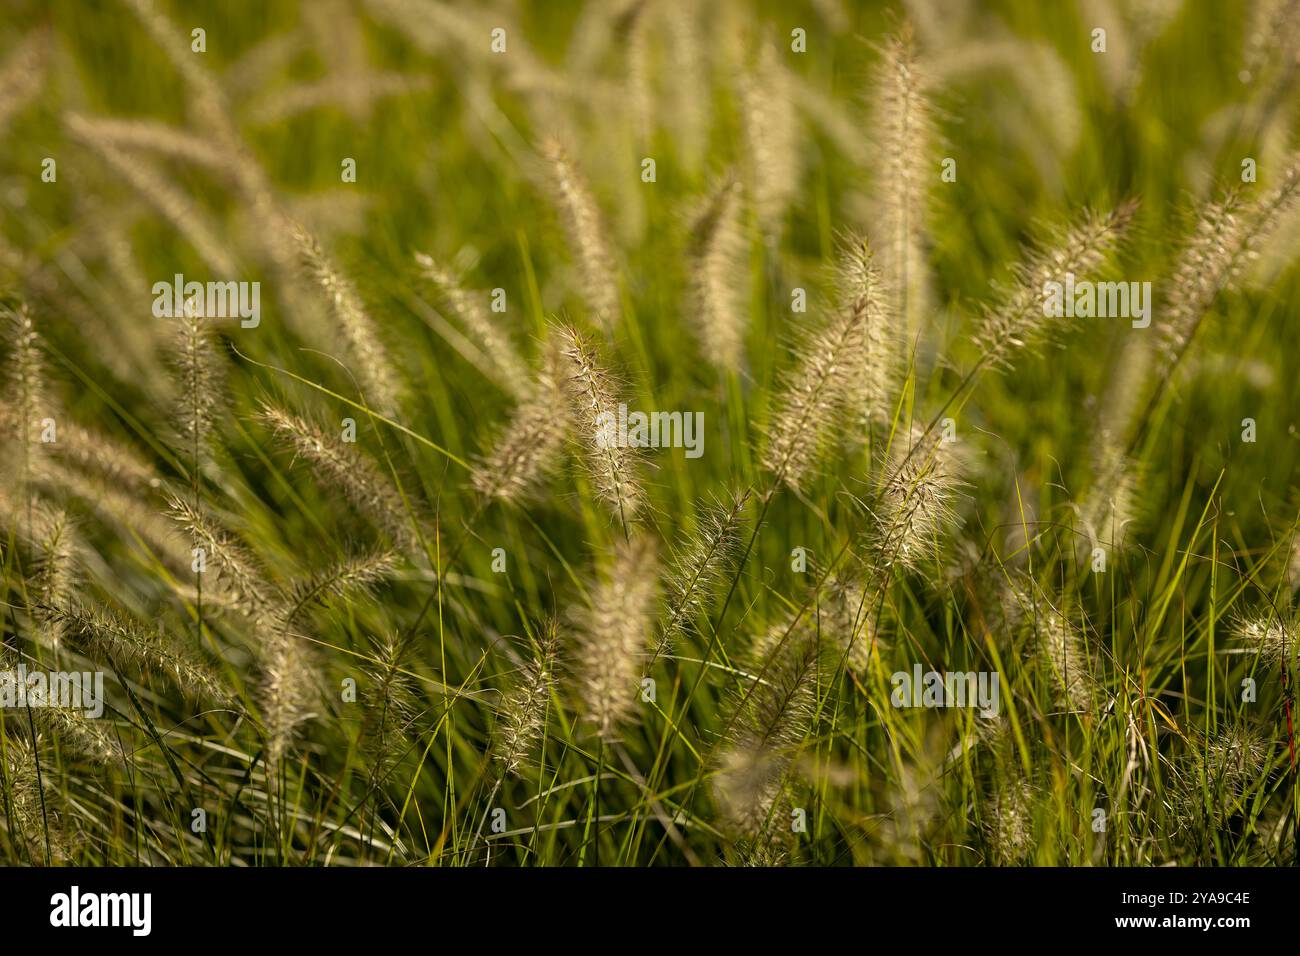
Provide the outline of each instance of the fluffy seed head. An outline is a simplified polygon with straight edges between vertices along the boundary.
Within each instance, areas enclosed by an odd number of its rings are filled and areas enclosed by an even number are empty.
[[[831,321],[810,336],[797,347],[794,368],[786,375],[774,400],[775,409],[760,458],[761,467],[797,491],[804,485],[819,462],[832,431],[843,422],[860,385],[867,323],[873,316],[873,299],[870,289],[863,289],[861,295],[841,304]]]
[[[649,651],[648,645],[657,601],[658,578],[653,541],[649,537],[639,536],[616,545],[612,560],[592,592],[590,606],[580,613],[577,656],[579,671],[579,690],[588,719],[594,723],[598,736],[607,742],[614,741],[621,726],[631,720],[636,711],[639,686]]]
[[[618,416],[618,401],[609,373],[599,362],[593,349],[577,330],[570,326],[560,325],[555,330],[564,362],[565,388],[572,420],[588,471],[598,496],[609,506],[615,517],[626,527],[637,515],[645,502],[638,475],[639,456],[634,448],[621,446],[614,433]]]
[[[97,653],[122,666],[130,666],[143,672],[163,674],[180,690],[197,698],[215,701],[224,701],[230,696],[221,681],[209,667],[187,650],[185,645],[171,637],[160,623],[155,627],[150,627],[126,615],[104,607],[91,608],[75,602],[51,610],[51,616],[63,629],[69,641]]]
[[[889,420],[901,365],[899,313],[892,309],[882,287],[879,271],[875,264],[872,249],[864,238],[849,234],[842,239],[836,274],[837,299],[842,308],[863,311],[863,323],[859,339],[861,365],[851,399],[854,420],[862,426]]]
[[[221,390],[219,359],[215,349],[209,321],[187,301],[180,315],[173,320],[176,324],[171,348],[178,407],[176,426],[184,453],[193,467],[198,468],[210,437]]]
[[[530,387],[486,453],[476,461],[471,478],[474,489],[485,498],[511,502],[524,501],[535,495],[560,462],[569,422],[568,401],[565,386],[568,359],[563,355],[555,336],[550,336],[544,344],[539,368],[532,377]]]
[[[899,34],[886,40],[872,89],[875,104],[871,136],[876,151],[875,176],[872,204],[875,214],[872,232],[890,290],[892,308],[909,329],[916,327],[928,296],[928,266],[925,253],[927,184],[932,181],[934,127],[926,76],[919,63],[909,23]]]
[[[738,556],[741,544],[742,514],[750,495],[748,491],[730,501],[706,508],[701,516],[699,529],[674,555],[667,581],[668,607],[658,638],[654,659],[669,652],[675,639],[704,611],[715,588],[724,578]]]
[[[541,153],[548,169],[556,204],[562,215],[569,242],[581,274],[587,305],[606,331],[612,331],[621,315],[619,284],[615,261],[603,217],[585,179],[558,140],[549,139],[542,144]]]
[[[998,866],[1023,865],[1033,851],[1035,843],[1033,816],[1034,790],[1027,780],[1020,778],[996,787],[990,799],[989,815],[986,825],[986,837]]]
[[[995,368],[1009,368],[1019,351],[1031,349],[1066,327],[1069,321],[1065,316],[1056,317],[1045,315],[1043,291],[1046,282],[1064,282],[1067,272],[1079,276],[1090,275],[1101,266],[1127,230],[1136,209],[1135,203],[1125,202],[1108,213],[1087,212],[1075,223],[1051,236],[1017,266],[1013,285],[1001,303],[986,309],[975,335],[975,345],[984,363]]]
[[[258,566],[251,554],[231,533],[185,498],[169,492],[167,516],[179,525],[190,537],[194,547],[203,548],[206,566],[215,573],[215,578],[244,614],[256,619],[265,614],[271,607],[273,590],[266,583],[267,576]]]
[[[530,376],[526,365],[514,345],[487,308],[487,293],[480,291],[472,292],[464,288],[460,278],[454,271],[422,253],[417,253],[415,257],[423,275],[437,289],[441,304],[471,335],[475,345],[482,349],[496,374],[496,382],[508,392],[521,399],[528,396]]]
[[[693,222],[690,256],[690,307],[705,356],[723,371],[738,371],[743,363],[743,341],[747,323],[741,296],[741,281],[744,275],[744,240],[740,220],[742,199],[739,182],[728,174],[710,197]]]
[[[1096,709],[1100,688],[1094,676],[1082,634],[1077,626],[1060,611],[1053,607],[1045,600],[1038,599],[1032,637],[1031,652],[1040,669],[1048,675],[1054,691],[1056,705],[1075,713],[1086,713]]]
[[[502,701],[492,754],[499,765],[503,777],[518,773],[545,729],[547,709],[558,681],[557,661],[559,638],[558,622],[551,620],[544,623],[538,638],[538,655],[525,663],[517,683]]]
[[[879,573],[887,574],[894,568],[916,570],[925,555],[932,552],[937,540],[955,525],[957,518],[952,506],[959,483],[956,457],[938,429],[933,428],[928,432],[915,425],[906,439],[895,437],[890,459],[880,483],[874,525],[868,535],[867,544],[873,568]]]
[[[774,812],[783,791],[795,752],[810,730],[814,710],[819,651],[815,636],[807,628],[792,634],[783,645],[772,650],[757,679],[738,705],[728,741],[720,752],[713,794],[729,831],[738,839],[754,840],[770,828],[780,825]]]
[[[1262,613],[1238,617],[1234,629],[1236,635],[1248,649],[1258,654],[1273,666],[1287,666],[1293,656],[1296,640],[1295,624],[1271,614]]]
[[[339,490],[358,511],[376,523],[395,544],[408,549],[418,546],[418,537],[413,529],[407,506],[398,490],[373,462],[349,444],[328,435],[314,423],[268,403],[263,403],[261,417],[285,445],[308,463],[324,486]]]
[[[741,81],[741,106],[747,147],[752,166],[750,173],[753,202],[765,237],[772,243],[782,233],[786,212],[799,187],[800,171],[799,131],[789,75],[771,44],[761,46],[753,69]]]
[[[349,281],[335,268],[314,237],[298,226],[293,233],[301,258],[308,272],[315,280],[330,306],[341,334],[347,343],[356,361],[356,372],[365,392],[365,398],[382,414],[391,416],[398,407],[399,383],[391,359],[359,297]]]

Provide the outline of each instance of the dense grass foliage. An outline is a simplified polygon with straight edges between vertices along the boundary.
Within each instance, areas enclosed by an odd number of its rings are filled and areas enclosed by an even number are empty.
[[[1296,104],[1300,9],[1295,2],[912,0],[894,4],[366,0],[219,2],[8,0],[0,17],[2,671],[102,673],[104,713],[12,702],[0,709],[0,860],[10,864],[409,865],[1281,864],[1296,861],[1298,792],[1293,712],[1300,557]],[[1121,314],[1051,314],[1044,289],[1068,282],[1150,284]],[[918,706],[899,676],[933,671],[998,682],[993,706]],[[628,412],[679,413],[664,448],[611,442]],[[160,298],[176,277],[260,295],[252,302]]]

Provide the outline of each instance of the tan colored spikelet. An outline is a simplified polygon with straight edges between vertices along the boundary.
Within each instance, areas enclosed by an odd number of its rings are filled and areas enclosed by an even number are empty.
[[[215,417],[220,405],[222,384],[220,357],[216,351],[209,320],[202,315],[202,309],[187,302],[181,309],[181,314],[171,320],[175,325],[171,347],[171,356],[176,389],[177,416],[176,425],[185,458],[195,470],[200,468],[209,446]]]
[[[957,523],[953,505],[960,479],[956,457],[936,427],[928,432],[915,425],[907,438],[895,437],[888,464],[880,481],[874,524],[867,537],[867,548],[875,572],[887,576],[895,567],[914,571],[925,556],[933,551],[936,541]]]
[[[1100,686],[1095,677],[1081,631],[1076,624],[1044,598],[1040,596],[1035,600],[1030,652],[1041,670],[1048,675],[1055,697],[1056,704],[1074,713],[1088,713],[1095,710],[1100,701]]]
[[[529,389],[485,454],[475,462],[471,478],[474,489],[486,499],[513,502],[523,501],[535,496],[561,459],[569,423],[568,398],[564,385],[566,360],[555,336],[551,335],[544,343],[539,368],[532,378]]]
[[[769,242],[774,242],[783,231],[785,215],[799,188],[801,172],[799,130],[789,75],[772,44],[763,44],[750,71],[741,78],[740,97],[746,144],[750,160],[749,176],[752,199],[762,231]]]
[[[36,726],[37,739],[55,737],[64,750],[77,758],[99,763],[114,763],[122,755],[107,732],[81,709],[62,707],[56,696],[52,695],[45,700],[45,706],[28,708],[28,715]],[[13,672],[18,664],[17,656],[0,645],[0,673]],[[92,702],[83,696],[81,703],[88,707]],[[62,631],[62,624],[54,623],[55,627]],[[8,744],[0,741],[0,748]]]
[[[1187,752],[1179,762],[1179,774],[1172,788],[1172,803],[1175,814],[1182,819],[1185,827],[1207,824],[1218,827],[1242,810],[1242,802],[1248,789],[1265,772],[1270,746],[1257,732],[1241,727],[1231,727],[1212,735],[1197,733],[1189,739]]]
[[[123,0],[161,49],[183,81],[187,105],[197,126],[217,129],[220,137],[229,139],[235,136],[224,92],[214,76],[201,62],[204,57],[194,55],[191,49],[191,37],[158,10],[154,0]]]
[[[228,172],[228,160],[223,154],[220,144],[202,137],[186,129],[154,121],[134,119],[130,120],[93,116],[68,111],[64,116],[64,122],[69,134],[80,141],[111,149],[120,153],[135,151],[153,153],[165,158],[174,159],[223,173]]]
[[[760,457],[760,465],[777,480],[799,491],[817,464],[834,429],[843,423],[860,382],[867,322],[872,314],[872,297],[865,296],[841,305],[831,321],[805,339],[797,348],[794,366],[785,376],[774,400],[775,408]]]
[[[19,41],[0,65],[0,138],[4,137],[11,119],[33,101],[44,83],[50,45],[48,29],[39,28],[30,32]]]
[[[862,237],[849,234],[842,238],[837,263],[837,300],[842,308],[862,310],[863,322],[860,338],[860,369],[851,393],[852,418],[864,427],[874,422],[883,423],[890,421],[902,363],[899,314],[893,310],[883,288],[870,245]]]
[[[1205,203],[1198,212],[1196,226],[1180,252],[1175,268],[1171,294],[1158,329],[1157,347],[1164,361],[1162,377],[1169,377],[1188,348],[1205,318],[1220,295],[1238,285],[1248,263],[1258,255],[1259,248],[1273,236],[1279,225],[1300,200],[1300,159],[1294,159],[1283,173],[1278,184],[1257,201],[1249,202],[1240,187],[1231,187],[1218,199]]]
[[[45,700],[45,706],[33,706],[26,711],[36,728],[36,740],[55,737],[65,751],[76,758],[97,763],[116,763],[123,755],[107,732],[101,728],[99,722],[87,716],[85,710],[63,707],[54,695]],[[17,656],[0,645],[0,673],[13,671],[18,665]],[[0,747],[7,747],[9,740],[0,741]],[[91,705],[83,695],[82,705]],[[56,622],[55,626],[62,632],[62,625]]]
[[[69,640],[107,658],[120,666],[129,666],[146,673],[162,672],[178,689],[196,697],[219,701],[227,699],[229,695],[222,682],[206,664],[199,660],[183,645],[166,634],[161,623],[153,629],[113,609],[74,604],[54,609],[53,615],[64,628]]]
[[[8,808],[8,819],[0,814],[0,824],[13,824],[5,829],[9,838],[22,846],[30,859],[39,864],[47,862],[46,841],[48,835],[51,863],[69,858],[69,838],[63,827],[61,818],[48,804],[38,772],[35,752],[28,740],[18,737],[9,737],[4,740],[0,754],[3,777],[0,781],[0,795],[6,798],[2,804]]]
[[[621,445],[614,434],[618,413],[618,401],[609,373],[599,362],[593,348],[575,328],[559,324],[554,330],[565,364],[565,392],[568,397],[573,427],[596,492],[624,527],[636,518],[644,503],[644,496],[638,475],[639,458],[635,449]]]
[[[52,411],[47,389],[44,359],[38,334],[27,306],[21,302],[14,305],[7,303],[0,304],[0,319],[4,324],[4,336],[8,354],[4,369],[1,415],[7,437],[24,447],[25,461],[33,455],[37,424]]]
[[[1100,267],[1125,234],[1136,209],[1135,203],[1125,202],[1108,213],[1087,212],[1077,221],[1029,252],[1023,262],[1016,267],[1014,285],[997,305],[986,308],[973,339],[982,363],[994,368],[1010,369],[1016,354],[1030,350],[1068,326],[1070,319],[1045,315],[1043,289],[1046,281],[1065,282],[1066,272],[1085,277]]]
[[[393,572],[397,557],[391,552],[379,550],[372,552],[349,556],[324,571],[310,576],[294,585],[286,596],[287,611],[286,622],[291,624],[310,608],[326,604],[332,599],[367,593]]]
[[[871,206],[874,211],[872,234],[891,296],[891,308],[910,332],[918,329],[929,299],[931,283],[927,258],[927,184],[935,181],[934,128],[928,81],[917,54],[910,22],[897,34],[886,39],[872,88],[873,116],[871,136],[876,154]]]
[[[1170,296],[1157,327],[1157,348],[1165,362],[1176,362],[1189,344],[1203,317],[1220,293],[1244,266],[1245,197],[1239,189],[1230,189],[1220,199],[1205,204],[1200,211],[1192,234],[1181,250],[1174,270]]]
[[[506,777],[519,772],[545,729],[547,709],[558,682],[557,660],[559,640],[559,623],[548,619],[539,630],[537,655],[526,662],[515,685],[502,701],[499,711],[499,720],[493,742],[492,755],[500,767],[501,776]]]
[[[247,549],[225,528],[181,496],[167,492],[168,507],[167,516],[181,527],[190,537],[194,546],[205,550],[207,567],[214,572],[217,581],[236,601],[241,612],[256,620],[272,609],[274,591],[266,582],[266,576]]]
[[[541,154],[548,168],[556,204],[562,215],[569,243],[580,272],[587,306],[607,333],[613,330],[621,316],[619,280],[612,247],[601,211],[586,181],[560,142],[553,138],[542,143]]]
[[[1139,463],[1125,454],[1118,440],[1103,431],[1098,437],[1097,462],[1095,467],[1093,484],[1080,510],[1080,522],[1091,548],[1104,547],[1108,550],[1123,547],[1131,541],[1132,527],[1137,518],[1140,481]]]
[[[706,608],[710,597],[737,559],[740,549],[744,510],[751,493],[747,490],[741,494],[703,509],[698,529],[674,555],[667,579],[667,610],[659,632],[652,660],[671,652],[674,642]]]
[[[744,336],[748,325],[741,295],[745,270],[743,259],[745,249],[740,217],[742,199],[739,183],[729,174],[709,198],[692,225],[689,306],[706,358],[724,371],[739,371],[743,363]]]
[[[63,627],[51,610],[66,607],[71,603],[79,581],[79,555],[84,548],[73,521],[65,511],[40,502],[38,506],[41,517],[33,529],[37,536],[38,547],[33,576],[33,595],[37,605],[33,613],[41,626],[44,638],[57,648],[63,639]]]
[[[273,776],[291,747],[300,726],[311,717],[319,696],[318,675],[299,634],[290,630],[289,622],[276,622],[262,650],[263,669],[258,689],[259,708],[266,735],[265,760]]]
[[[138,496],[145,497],[161,488],[162,481],[152,465],[127,446],[98,432],[88,429],[74,421],[62,421],[60,425],[58,442],[55,447],[55,453],[61,461],[85,474],[96,476],[108,484]]]
[[[412,524],[412,518],[399,490],[374,462],[340,439],[329,437],[317,424],[264,401],[259,415],[282,443],[307,462],[323,485],[340,491],[359,512],[370,519],[398,546],[409,549],[419,546],[419,538]]]
[[[1008,782],[999,782],[991,796],[985,828],[986,838],[993,855],[993,863],[1002,866],[1023,865],[1029,860],[1035,847],[1033,812],[1036,791],[1021,775]]]
[[[374,762],[376,778],[381,776],[399,756],[411,722],[418,712],[414,683],[406,666],[412,650],[409,632],[404,639],[389,634],[373,640],[375,660],[365,666],[367,688],[364,696],[366,749]]]
[[[698,91],[707,87],[710,46],[701,25],[701,13],[708,13],[692,0],[672,0],[672,4],[664,18],[667,32],[667,53],[674,67],[667,72],[669,106],[665,110],[667,122],[671,124],[675,145],[689,168],[698,169],[707,154],[712,108],[709,98],[700,96]]]
[[[96,135],[94,126],[72,117],[68,121],[68,130],[72,137],[97,152],[116,177],[124,181],[150,205],[190,244],[209,267],[222,277],[233,277],[237,267],[206,212],[183,192],[148,158],[128,154],[104,141]]]
[[[718,771],[713,780],[713,792],[726,828],[736,840],[762,843],[761,836],[785,825],[776,812],[797,749],[811,730],[820,652],[814,633],[806,630],[796,634],[772,652],[754,686],[747,689],[731,721],[731,732],[718,757]]]
[[[391,417],[398,408],[399,384],[391,359],[359,297],[348,280],[338,271],[313,237],[301,227],[295,227],[293,235],[303,262],[328,302],[341,334],[357,363],[357,375],[365,391],[365,398],[382,414]]]
[[[632,719],[637,709],[639,685],[648,656],[658,590],[658,575],[653,538],[638,536],[617,544],[609,564],[601,572],[601,578],[592,591],[589,607],[583,609],[579,616],[577,657],[579,691],[587,718],[594,723],[597,735],[605,742],[614,742],[621,727]]]
[[[1251,651],[1258,654],[1272,666],[1287,667],[1294,655],[1297,637],[1295,623],[1271,613],[1242,614],[1235,621],[1233,630],[1238,639]]]
[[[262,96],[248,112],[247,121],[260,127],[281,124],[303,113],[322,108],[337,108],[349,113],[356,122],[368,121],[377,103],[387,98],[419,92],[432,86],[429,78],[393,72],[374,71],[365,73],[340,74],[274,91]]]
[[[416,253],[415,258],[424,276],[439,292],[443,306],[468,330],[477,346],[483,350],[496,373],[495,382],[517,398],[522,399],[528,394],[530,378],[527,367],[514,344],[500,328],[485,304],[486,292],[471,292],[464,288],[457,274],[423,253]]]
[[[297,583],[267,620],[263,629],[262,670],[258,699],[267,736],[266,759],[271,768],[277,768],[292,745],[302,724],[311,718],[319,700],[320,682],[319,668],[306,636],[299,631],[299,623],[311,608],[327,605],[331,600],[367,592],[393,571],[394,559],[390,552],[374,553],[349,557],[329,568]]]
[[[105,729],[81,710],[47,706],[33,710],[33,717],[41,734],[57,738],[62,748],[78,758],[100,764],[112,764],[121,762],[123,754],[119,746]]]

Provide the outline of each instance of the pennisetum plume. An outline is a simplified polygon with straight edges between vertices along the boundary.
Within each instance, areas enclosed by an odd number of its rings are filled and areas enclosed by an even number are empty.
[[[1257,201],[1250,202],[1240,187],[1230,188],[1219,198],[1203,205],[1198,212],[1195,227],[1179,254],[1169,297],[1158,331],[1158,349],[1165,362],[1161,375],[1162,381],[1170,377],[1220,294],[1236,286],[1248,262],[1256,256],[1258,248],[1274,233],[1279,223],[1300,198],[1300,160],[1295,160],[1284,172],[1278,184]]]
[[[877,291],[870,283],[870,271],[858,275],[862,282],[843,285],[840,291],[850,296],[838,305],[832,319],[797,345],[794,367],[785,376],[774,400],[775,408],[760,457],[760,465],[777,481],[799,491],[816,467],[833,430],[844,423],[855,398],[861,394],[869,324],[879,319]],[[851,251],[845,254],[851,257],[859,254]]]
[[[1284,668],[1288,667],[1293,657],[1297,636],[1296,624],[1292,621],[1271,613],[1242,614],[1234,623],[1234,633],[1245,646],[1273,666]]]
[[[50,407],[45,375],[45,364],[38,335],[29,311],[24,302],[0,304],[0,319],[4,324],[4,334],[8,352],[2,392],[3,404],[0,408],[0,421],[4,426],[5,436],[19,445],[23,482],[30,482],[35,464],[36,426],[48,413]]]
[[[1018,773],[1008,780],[998,780],[990,796],[984,828],[986,839],[996,864],[1001,866],[1024,865],[1032,855],[1036,843],[1033,815],[1035,791],[1030,782]]]
[[[259,701],[267,736],[267,762],[272,768],[277,767],[291,746],[300,725],[312,716],[318,693],[318,669],[306,636],[299,631],[300,622],[311,609],[328,605],[332,600],[369,591],[390,573],[394,564],[394,556],[386,552],[376,552],[348,558],[295,584],[285,595],[263,630],[262,671]]]
[[[741,224],[742,197],[739,183],[728,173],[696,215],[691,228],[689,302],[705,356],[722,371],[738,372],[743,364],[744,336],[748,325],[741,293],[745,269],[743,260],[745,245]]]
[[[197,489],[203,460],[206,455],[221,391],[220,358],[216,351],[209,320],[188,300],[174,320],[176,324],[171,347],[178,404],[177,427],[184,451],[193,470],[191,479]]]
[[[256,621],[269,612],[275,603],[273,589],[266,584],[266,575],[247,548],[214,518],[207,514],[192,502],[169,491],[167,516],[189,535],[194,547],[202,549],[204,565],[213,569],[218,584],[230,597],[240,611]]]
[[[1063,331],[1070,320],[1064,316],[1054,317],[1045,314],[1042,289],[1047,281],[1065,282],[1066,272],[1079,276],[1089,275],[1099,268],[1124,236],[1136,210],[1134,202],[1124,202],[1108,213],[1087,212],[1075,223],[1057,231],[1029,254],[1016,268],[1014,283],[1000,303],[986,308],[974,335],[975,346],[980,354],[980,367],[1009,369],[1018,353],[1033,349],[1044,340]]]
[[[356,372],[367,400],[382,414],[391,417],[398,409],[399,380],[388,352],[353,286],[335,267],[312,235],[298,226],[293,233],[302,261],[328,302],[339,329],[357,363]]]
[[[556,204],[561,214],[571,248],[581,276],[587,305],[607,333],[617,325],[621,313],[619,283],[615,260],[604,219],[585,179],[559,141],[551,137],[542,144],[541,154],[548,170]]]
[[[221,681],[207,664],[167,634],[161,623],[150,627],[123,613],[104,607],[89,607],[77,601],[66,606],[52,609],[51,614],[64,630],[69,641],[100,654],[120,667],[130,667],[146,673],[161,672],[179,689],[197,698],[220,701],[230,697]]]
[[[812,728],[821,648],[814,630],[801,628],[771,650],[753,684],[744,693],[729,723],[731,729],[718,758],[718,769],[714,779],[714,796],[725,825],[746,855],[773,849],[773,838],[786,821],[779,819],[779,805],[796,751]]]
[[[800,171],[800,151],[798,115],[793,103],[790,76],[771,44],[763,44],[752,67],[741,79],[740,96],[746,146],[751,160],[749,173],[752,199],[762,231],[769,242],[775,242],[783,230],[785,214],[799,187]]]
[[[915,425],[906,438],[896,435],[888,463],[880,480],[873,526],[867,534],[867,550],[873,575],[887,579],[894,569],[915,570],[924,556],[932,552],[940,536],[956,524],[953,504],[960,481],[956,457],[938,429],[925,430]]]
[[[1057,705],[1079,714],[1093,712],[1099,703],[1100,685],[1095,678],[1081,629],[1061,611],[1051,605],[1045,598],[1033,599],[1034,615],[1031,637],[1031,655],[1041,670],[1048,675]]]
[[[522,401],[528,394],[530,377],[526,364],[508,335],[501,330],[487,308],[487,294],[481,291],[472,292],[465,289],[459,276],[451,269],[423,253],[416,253],[415,258],[423,276],[433,285],[440,298],[440,303],[471,335],[475,345],[481,349],[491,364],[495,383]]]
[[[666,581],[668,596],[666,614],[659,631],[652,662],[672,650],[674,641],[703,613],[715,589],[734,565],[741,549],[742,515],[751,493],[747,491],[728,500],[705,508],[699,522],[699,527],[674,554]]]
[[[883,286],[870,244],[860,236],[848,234],[841,239],[836,271],[836,295],[841,307],[863,312],[860,340],[860,366],[850,400],[852,420],[865,428],[874,422],[887,423],[891,418],[894,398],[902,365],[900,315],[891,308],[888,296]]]
[[[573,427],[597,495],[610,509],[626,531],[644,505],[644,496],[639,477],[639,457],[634,449],[623,444],[613,432],[618,420],[618,399],[609,371],[601,365],[592,345],[571,325],[558,325],[554,330],[563,360],[564,382]]]
[[[615,742],[620,728],[635,715],[639,686],[648,656],[658,590],[658,575],[653,540],[647,536],[638,536],[616,543],[613,554],[591,594],[589,605],[578,614],[577,671],[579,692],[587,718],[593,723],[598,736],[603,743]]]
[[[874,103],[871,137],[876,151],[875,178],[871,205],[875,213],[872,234],[891,296],[891,308],[913,334],[919,327],[929,293],[930,278],[926,252],[927,183],[933,182],[935,132],[927,78],[918,60],[910,23],[886,41],[872,87]]]
[[[401,493],[375,463],[340,438],[329,437],[317,424],[277,406],[263,402],[260,417],[272,430],[278,439],[309,465],[323,485],[341,492],[357,511],[374,522],[395,545],[407,549],[416,548],[419,543],[410,511]]]
[[[552,334],[544,341],[538,369],[530,378],[527,389],[505,425],[495,437],[488,450],[475,461],[471,477],[472,486],[484,499],[511,502],[523,501],[535,495],[561,460],[569,419],[567,408],[569,398],[565,389],[567,359],[556,336]]]
[[[543,622],[537,637],[537,654],[524,663],[515,684],[504,697],[498,710],[498,721],[490,753],[504,778],[517,773],[526,762],[545,729],[547,710],[558,681],[557,663],[559,644],[559,624],[554,619]]]

